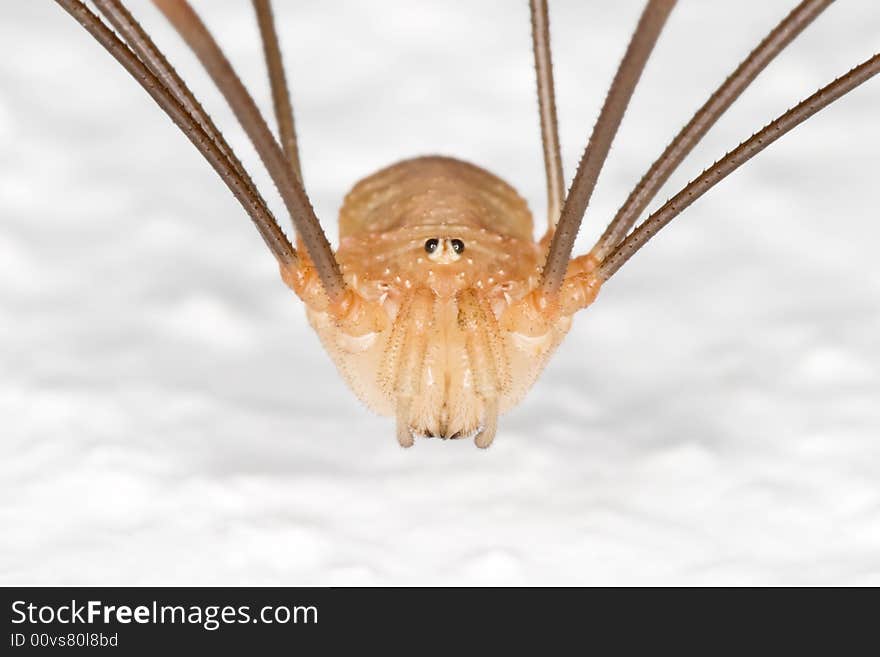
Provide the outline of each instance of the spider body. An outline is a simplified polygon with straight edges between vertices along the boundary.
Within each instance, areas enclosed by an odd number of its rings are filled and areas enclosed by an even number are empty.
[[[323,306],[307,303],[309,319],[340,372],[358,397],[377,413],[400,417],[399,437],[404,445],[411,443],[411,434],[455,438],[481,433],[481,442],[490,439],[495,415],[514,406],[529,389],[570,326],[570,317],[562,316],[545,326],[542,335],[525,335],[503,325],[506,311],[537,287],[544,248],[533,240],[533,220],[524,199],[509,185],[483,169],[450,157],[424,157],[400,162],[360,181],[347,196],[340,212],[340,246],[336,253],[347,285],[365,302],[379,304],[385,316],[375,329],[363,334],[361,325],[343,326]]]

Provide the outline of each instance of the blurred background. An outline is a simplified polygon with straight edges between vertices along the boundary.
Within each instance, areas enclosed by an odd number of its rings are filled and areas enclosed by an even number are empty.
[[[0,521],[0,583],[19,584],[880,584],[880,226],[877,203],[880,79],[870,81],[775,144],[695,204],[621,270],[583,314],[526,401],[502,419],[496,444],[484,453],[467,441],[422,440],[405,452],[395,444],[393,421],[366,411],[339,378],[253,227],[229,192],[178,130],[114,61],[53,2],[9,2],[0,25]],[[377,1],[275,2],[276,17],[292,91],[306,186],[332,241],[342,197],[358,179],[399,159],[429,153],[451,154],[485,167],[519,188],[543,229],[545,201],[527,2]],[[575,252],[588,249],[640,176],[691,114],[796,2],[707,3],[683,0],[673,13],[630,106],[588,212]],[[767,69],[713,129],[660,194],[660,202],[736,144],[804,97],[880,49],[880,11],[873,0],[841,0],[832,6]],[[642,6],[640,2],[550,1],[563,159],[569,180]],[[128,2],[238,151],[281,220],[286,215],[245,136],[195,59],[148,1]],[[270,95],[251,5],[244,0],[193,2],[269,117]]]

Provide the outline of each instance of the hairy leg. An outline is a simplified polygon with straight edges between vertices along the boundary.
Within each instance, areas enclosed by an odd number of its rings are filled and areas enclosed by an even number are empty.
[[[774,58],[806,28],[834,0],[804,0],[775,27],[711,96],[667,147],[632,191],[591,251],[594,260],[598,262],[607,256],[624,238],[662,186],[690,152],[730,106]]]
[[[232,152],[219,133],[209,135],[166,86],[148,68],[110,29],[79,0],[55,0],[59,5],[75,19],[126,69],[181,130],[219,175],[253,221],[263,239],[282,268],[296,269],[299,265],[298,255],[248,177],[242,175],[231,163],[226,153]]]
[[[552,65],[547,0],[530,0],[533,50],[535,63],[541,131],[547,190],[547,230],[544,239],[549,239],[559,218],[564,194],[564,176],[561,158]]]
[[[789,131],[819,111],[880,72],[880,53],[869,59],[821,89],[779,117],[741,144],[687,185],[629,235],[610,255],[605,258],[595,272],[595,276],[602,282],[613,276],[626,261],[641,248],[660,230],[716,184]]]
[[[293,174],[281,149],[268,127],[253,99],[237,75],[213,37],[186,0],[153,0],[195,53],[224,96],[254,145],[277,187],[299,235],[314,265],[328,296],[334,300],[342,299],[346,289],[338,264],[303,187]]]
[[[280,48],[274,22],[272,9],[270,0],[253,0],[254,7],[264,48],[264,54],[268,70],[275,114],[283,150],[289,165],[296,178],[302,183],[302,175],[293,112]]]
[[[662,29],[675,4],[675,0],[649,0],[642,14],[624,57],[618,69],[579,165],[576,174],[564,203],[559,221],[551,241],[541,279],[541,288],[546,296],[552,296],[557,293],[565,277],[575,239],[596,183],[632,94]]]
[[[222,150],[231,164],[244,179],[251,181],[242,165],[223,138],[219,130],[186,84],[145,31],[120,0],[93,0],[94,4],[123,39],[155,76],[164,84],[166,88]]]

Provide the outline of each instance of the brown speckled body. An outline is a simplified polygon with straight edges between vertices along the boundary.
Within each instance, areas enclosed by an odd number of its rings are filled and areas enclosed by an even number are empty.
[[[381,305],[387,316],[387,327],[362,334],[346,330],[326,312],[310,306],[309,318],[346,381],[368,406],[379,413],[398,416],[400,439],[406,443],[405,429],[420,436],[462,437],[494,426],[496,416],[518,402],[534,382],[550,354],[568,330],[570,317],[561,317],[543,332],[509,330],[504,321],[506,310],[537,286],[543,249],[532,238],[532,218],[525,201],[506,183],[479,167],[446,157],[424,157],[397,163],[359,182],[349,193],[340,212],[340,245],[336,255],[347,283],[361,299]],[[433,257],[425,251],[426,240],[434,238],[447,245],[453,238],[463,242],[465,250]]]

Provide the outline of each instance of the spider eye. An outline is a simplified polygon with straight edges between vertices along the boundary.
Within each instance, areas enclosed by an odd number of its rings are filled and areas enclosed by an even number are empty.
[[[451,245],[453,249],[456,254],[460,254],[464,251],[465,247],[464,242],[459,239],[451,239]]]
[[[429,238],[425,243],[424,247],[426,252],[430,254],[434,252],[437,248],[439,244],[439,240],[436,238]]]

